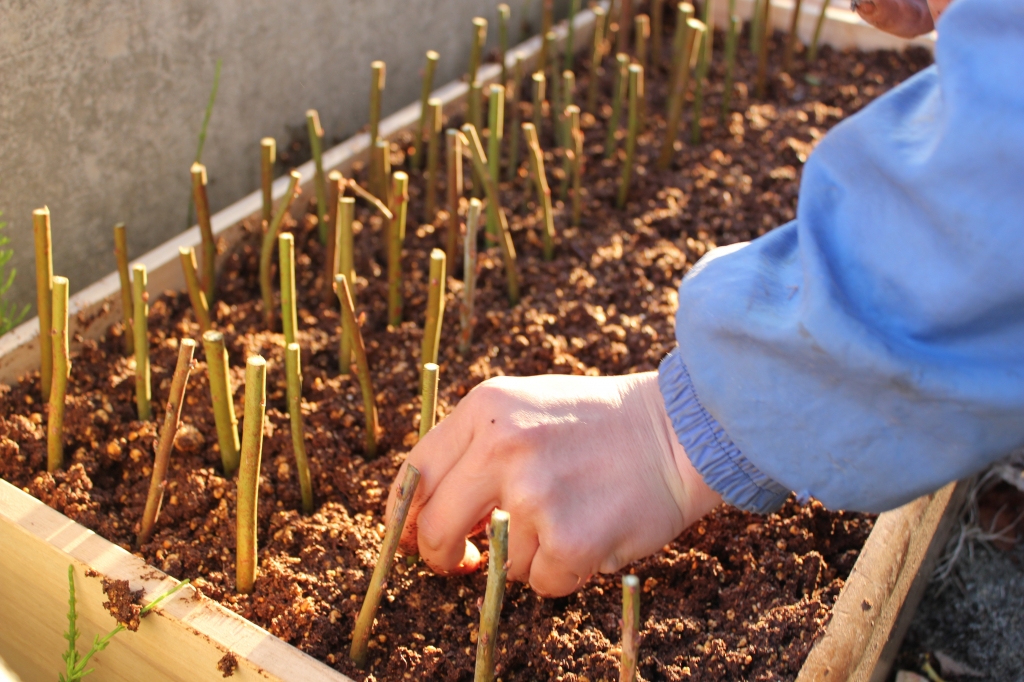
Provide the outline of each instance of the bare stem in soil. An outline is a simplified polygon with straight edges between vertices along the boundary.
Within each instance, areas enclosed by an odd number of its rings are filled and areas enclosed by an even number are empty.
[[[280,293],[282,326],[286,345],[296,342],[297,324],[297,304],[295,282],[294,237],[291,233],[281,233],[278,238]]]
[[[137,264],[133,266],[133,295],[134,307],[133,328],[136,366],[135,373],[136,402],[139,421],[145,421],[151,419],[151,388],[149,356],[148,323],[149,308],[148,304],[147,279],[147,270],[145,265]]]
[[[257,566],[257,500],[263,441],[263,435],[266,401],[266,360],[258,355],[247,358],[245,386],[245,400],[241,457],[237,486],[236,537],[236,590],[242,594],[252,594]]]
[[[52,291],[52,312],[51,329],[48,334],[51,339],[53,354],[53,366],[52,381],[48,406],[47,443],[47,469],[51,472],[63,466],[63,426],[67,385],[71,369],[68,335],[68,279],[60,276],[54,276],[51,283]]]
[[[505,106],[504,102],[505,88],[494,83],[489,89],[489,111],[488,166],[491,177],[497,181],[500,175],[501,144],[504,132],[504,112]],[[487,214],[487,230],[490,235],[496,236],[498,228],[496,206],[489,203]]]
[[[202,338],[206,357],[208,378],[222,464],[225,476],[229,476],[238,468],[239,460],[240,444],[229,373],[229,362],[223,334],[215,329],[204,333]]]
[[[817,58],[821,32],[826,18],[828,8],[830,3],[822,1],[820,12],[816,22],[815,29],[811,43],[808,49],[806,58],[809,65],[813,65]]]
[[[624,575],[622,579],[623,597],[622,639],[620,673],[620,682],[632,682],[636,680],[638,658],[639,638],[640,603],[639,578],[634,575]]]
[[[701,43],[700,37],[705,29],[703,23],[693,18],[686,18],[682,31],[683,37],[675,42],[677,48],[673,57],[673,80],[669,97],[665,135],[657,163],[658,169],[667,169],[674,155],[676,139],[689,83],[689,75],[696,51]],[[678,19],[682,20],[684,12],[681,11]]]
[[[467,120],[477,130],[481,130],[483,126],[482,119],[482,85],[476,81],[471,81],[468,96],[468,103]],[[474,166],[472,172],[472,197],[479,197],[483,196],[484,190],[482,186],[483,180]]]
[[[519,285],[515,250],[511,237],[505,213],[500,203],[497,182],[490,174],[487,167],[487,159],[485,155],[476,130],[472,125],[467,124],[462,127],[462,132],[467,136],[474,166],[483,179],[488,201],[496,206],[499,223],[498,243],[501,249],[505,266],[510,304],[515,305],[519,299]]]
[[[371,189],[374,195],[379,197],[382,202],[392,208],[390,143],[386,140],[379,139],[371,149]]]
[[[325,174],[323,170],[322,155],[322,148],[324,133],[320,123],[318,112],[314,108],[306,111],[307,129],[315,171],[314,180],[317,203],[318,227],[318,235],[322,244],[326,245],[328,238],[328,229],[327,220],[328,206]]]
[[[752,14],[749,26],[749,45],[752,54],[758,54],[760,49],[760,41],[764,33],[763,25],[761,25],[762,17],[762,4],[764,0],[753,0]],[[827,6],[828,3],[822,3]]]
[[[543,106],[546,94],[546,77],[543,72],[539,71],[532,74],[533,90],[532,94],[533,98],[532,123],[537,131],[542,130],[543,112]]]
[[[350,652],[350,657],[360,669],[365,665],[368,645],[377,609],[382,598],[386,580],[394,559],[414,494],[420,478],[420,472],[409,463],[406,468],[392,516],[387,521],[385,533],[380,552],[355,625]]]
[[[150,540],[161,506],[172,448],[179,425],[188,378],[193,364],[193,357],[196,344],[194,340],[186,338],[180,340],[177,364],[173,375],[162,429],[161,429],[153,466],[152,475],[137,541],[138,546]]]
[[[508,83],[507,64],[507,56],[509,39],[508,34],[508,28],[511,12],[510,7],[505,3],[501,3],[497,6],[499,25],[499,60],[501,67],[501,84],[506,87]]]
[[[636,61],[646,70],[648,69],[648,49],[651,32],[650,19],[648,15],[644,14],[639,14],[634,17],[635,49],[634,53]]]
[[[113,228],[114,238],[114,253],[119,275],[121,294],[123,330],[122,336],[124,353],[131,356],[134,352],[134,342],[131,323],[133,310],[131,286],[127,245],[126,228],[125,223],[116,223]]]
[[[608,123],[608,129],[606,138],[604,155],[607,160],[613,158],[617,150],[616,135],[618,131],[628,80],[629,57],[621,52],[616,55],[616,70],[613,85],[612,113]]]
[[[443,250],[434,248],[430,256],[428,291],[424,330],[421,346],[420,364],[438,363],[439,347],[445,304],[446,256]]]
[[[553,62],[555,58],[551,49],[552,46],[546,41],[549,34],[550,34],[554,24],[554,0],[543,0],[542,5],[541,25],[540,34],[542,37],[541,49],[538,58],[538,62],[537,69],[543,73],[549,65],[549,62]]]
[[[377,414],[373,388],[371,382],[370,370],[363,339],[355,313],[353,301],[347,278],[344,274],[338,274],[335,279],[337,292],[341,305],[342,323],[344,327],[351,329],[353,344],[352,348],[355,359],[363,399],[366,424],[365,451],[367,460],[376,457],[377,432]]]
[[[569,115],[566,110],[574,104],[575,82],[575,76],[573,72],[566,70],[561,75],[562,81],[561,90],[562,98],[558,114],[557,121],[558,125],[557,130],[559,137],[559,145],[564,149],[571,148],[571,144],[569,130]]]
[[[421,399],[421,417],[419,429],[419,437],[421,438],[436,424],[436,416],[438,381],[439,366],[434,362],[423,363]]]
[[[335,278],[338,273],[344,274],[349,282],[354,282],[355,277],[354,264],[354,244],[353,233],[354,211],[355,198],[343,197],[339,201],[336,251],[338,254],[336,271],[332,275],[331,281],[332,289],[336,295],[335,286]],[[353,339],[351,330],[343,323],[339,343],[339,370],[344,375],[349,375],[351,364]]]
[[[424,222],[433,223],[436,216],[437,206],[437,193],[439,158],[439,143],[443,120],[442,101],[438,98],[431,98],[429,102],[428,119],[429,124],[428,131],[430,136],[427,145],[427,181]]]
[[[573,146],[572,175],[573,179],[572,212],[572,226],[579,226],[582,212],[582,182],[584,147],[584,136],[581,128],[579,107],[571,106],[570,111],[570,127]]]
[[[564,63],[564,70],[572,71],[574,67],[575,47],[575,20],[576,14],[581,10],[581,0],[570,0],[569,11],[567,18],[567,34],[565,46]]]
[[[344,190],[347,185],[341,172],[337,170],[333,170],[327,174],[327,240],[324,267],[323,294],[326,302],[334,301],[333,278],[338,269],[338,254],[337,250],[338,230],[338,210],[339,200],[344,194]]]
[[[215,287],[216,245],[213,234],[210,219],[210,211],[207,192],[207,175],[206,168],[203,164],[196,162],[191,167],[191,173],[193,196],[201,238],[202,266],[200,280],[209,305],[215,301]]]
[[[393,176],[394,184],[394,199],[392,205],[396,218],[388,223],[388,315],[389,324],[395,327],[401,325],[403,304],[402,287],[402,248],[406,230],[408,199],[408,175],[402,171],[396,171]]]
[[[783,70],[789,73],[792,69],[794,55],[796,42],[798,38],[797,34],[802,5],[802,0],[795,0],[795,4],[792,17],[789,31],[786,41],[784,55]]]
[[[694,98],[691,119],[691,144],[695,146],[701,142],[701,119],[703,111],[704,97],[704,84],[710,65],[710,53],[707,43],[710,38],[711,32],[706,30],[700,36],[701,42],[698,48],[698,61],[694,81]]]
[[[607,16],[605,10],[599,6],[595,6],[592,10],[594,17],[594,32],[586,106],[586,110],[593,115],[597,115],[597,98],[600,72],[604,51],[605,28]]]
[[[543,152],[540,147],[537,132],[532,123],[523,123],[522,128],[528,146],[531,171],[541,206],[544,225],[542,232],[544,259],[548,261],[552,260],[554,255],[554,238],[555,234],[551,198],[551,193],[544,166]]]
[[[617,204],[620,209],[625,207],[632,175],[639,124],[639,100],[643,95],[643,68],[638,64],[631,64],[629,68],[629,119],[626,143],[626,155],[621,176]]]
[[[650,10],[651,34],[652,39],[651,44],[653,56],[653,66],[660,66],[662,63],[664,26],[663,27],[664,7],[664,0],[652,0]]]
[[[303,511],[306,515],[313,513],[313,496],[311,479],[304,442],[304,428],[301,411],[302,397],[302,382],[300,352],[300,347],[298,343],[288,343],[285,354],[287,386],[287,393],[293,449],[296,461],[297,476],[300,484]]]
[[[476,81],[479,67],[482,59],[484,45],[486,41],[488,25],[487,20],[481,17],[472,18],[473,34],[468,74],[468,82],[472,83]]]
[[[51,388],[53,367],[53,352],[51,335],[52,323],[52,285],[53,275],[50,213],[48,207],[33,210],[33,230],[36,266],[37,308],[40,327],[39,333],[40,349],[40,387],[43,400],[48,402]]]
[[[730,110],[731,100],[734,88],[734,76],[736,57],[741,19],[734,14],[729,16],[729,25],[726,38],[725,51],[726,60],[722,102],[719,120],[727,124]]]
[[[188,293],[195,318],[202,332],[208,331],[211,327],[210,311],[205,294],[200,284],[197,268],[194,248],[181,246],[179,250],[179,258],[182,266]]]
[[[756,96],[760,99],[765,99],[767,91],[768,69],[768,56],[769,43],[773,33],[771,17],[771,0],[765,0],[762,6],[761,15],[761,28],[763,32],[759,39],[758,50],[758,63],[755,88]]]
[[[555,43],[557,36],[554,31],[549,31],[545,36],[545,40],[549,45],[549,53],[551,56],[551,69],[548,75],[548,81],[550,89],[550,99],[549,112],[552,118],[553,131],[556,136],[558,135],[558,119],[560,112],[561,92],[560,72],[557,66],[557,55],[555,51]]]
[[[286,214],[295,198],[300,191],[299,184],[301,177],[298,171],[294,170],[290,174],[289,186],[279,205],[277,210],[263,237],[261,248],[260,259],[259,277],[265,320],[268,327],[272,326],[274,316],[271,277],[271,261],[278,232]]]
[[[382,92],[385,88],[386,72],[385,62],[379,60],[371,62],[371,85],[369,111],[369,144],[371,152],[369,174],[371,192],[376,196],[385,197],[388,173],[383,173],[384,183],[379,185],[383,169],[379,167],[379,160],[376,154],[376,146],[379,139],[379,125],[381,114],[381,104]]]
[[[418,134],[413,137],[413,149],[411,160],[413,169],[418,170],[423,167],[423,139],[430,113],[429,106],[430,95],[433,89],[433,83],[440,54],[433,50],[428,50],[426,54],[426,64],[424,70],[421,98],[420,116],[417,130]]]
[[[459,209],[460,199],[463,194],[463,177],[461,136],[457,129],[451,128],[446,131],[446,160],[447,184],[448,230],[446,236],[446,254],[449,268],[454,268],[457,244],[460,232]]]
[[[262,203],[262,218],[264,225],[269,225],[273,212],[273,205],[272,190],[274,165],[276,161],[276,140],[271,137],[265,137],[260,140],[261,150],[261,177]]]
[[[496,509],[492,512],[487,531],[489,542],[488,577],[481,612],[474,680],[478,682],[494,682],[494,652],[506,583],[508,564],[508,532],[510,517],[507,511]]]
[[[477,232],[481,210],[481,202],[475,198],[470,200],[467,219],[467,230],[464,244],[463,297],[460,313],[461,323],[460,352],[464,357],[468,352],[471,344],[476,277],[477,273]]]
[[[516,179],[519,167],[521,111],[520,104],[521,93],[524,76],[524,69],[521,55],[517,57],[514,68],[514,75],[510,88],[509,109],[511,113],[509,148],[509,158],[506,176],[507,181],[512,182]]]

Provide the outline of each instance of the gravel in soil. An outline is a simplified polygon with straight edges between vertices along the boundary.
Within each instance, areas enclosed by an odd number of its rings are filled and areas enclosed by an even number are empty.
[[[358,206],[356,286],[383,432],[378,460],[362,458],[363,417],[358,384],[337,369],[338,302],[325,292],[313,209],[285,227],[296,235],[306,443],[316,498],[315,514],[302,516],[286,406],[282,335],[265,329],[257,291],[259,225],[229,254],[220,279],[214,322],[225,335],[240,418],[245,357],[259,352],[269,361],[263,467],[259,487],[259,575],[252,596],[234,593],[235,483],[221,473],[202,348],[191,376],[159,521],[151,543],[133,547],[150,477],[154,447],[180,338],[200,336],[185,295],[168,292],[151,302],[150,332],[155,416],[147,423],[134,418],[134,360],[122,356],[119,325],[98,341],[77,340],[65,420],[66,469],[45,473],[45,412],[35,375],[0,390],[0,476],[177,578],[190,578],[202,593],[358,680],[471,680],[484,575],[439,578],[419,565],[398,561],[375,625],[367,671],[354,670],[347,658],[350,634],[381,541],[387,488],[419,432],[418,363],[429,251],[443,244],[445,211],[423,223],[423,180],[414,173],[404,257],[405,323],[386,327],[382,219]],[[666,75],[660,67],[648,75],[648,126],[640,138],[630,203],[621,211],[613,208],[621,161],[602,159],[611,73],[603,72],[599,111],[583,115],[586,160],[583,220],[571,228],[569,207],[556,200],[557,255],[551,263],[542,261],[538,206],[522,191],[526,172],[501,190],[519,257],[523,300],[511,309],[506,301],[500,255],[495,248],[482,250],[473,345],[465,357],[456,353],[461,282],[450,277],[442,343],[439,418],[443,418],[474,385],[496,375],[610,374],[653,370],[674,344],[673,321],[680,278],[708,249],[753,238],[793,218],[801,165],[827,129],[930,62],[926,52],[856,54],[825,49],[807,73],[774,74],[765,102],[747,95],[756,64],[747,50],[741,49],[732,110],[720,124],[723,37],[719,34],[699,145],[680,142],[670,170],[652,167],[660,146]],[[792,680],[822,628],[873,523],[870,516],[828,511],[816,502],[800,505],[791,500],[779,513],[764,517],[722,507],[655,554],[624,569],[639,575],[643,585],[640,677],[645,680]],[[621,600],[618,576],[595,576],[571,597],[543,600],[519,584],[508,589],[498,645],[498,676],[504,680],[616,680]],[[556,192],[561,181],[561,158],[548,151],[548,173]],[[407,138],[392,146],[393,164],[403,164]],[[587,90],[586,68],[579,69],[578,102]],[[552,149],[549,129],[541,142]]]

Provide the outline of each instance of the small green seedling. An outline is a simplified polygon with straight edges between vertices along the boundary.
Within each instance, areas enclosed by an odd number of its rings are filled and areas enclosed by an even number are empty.
[[[132,334],[132,320],[133,308],[127,244],[126,227],[124,223],[116,223],[113,228],[114,236],[114,252],[119,275],[122,307],[122,321],[124,330],[122,334],[124,353],[131,356],[134,352],[134,342]]]
[[[640,602],[640,587],[639,578],[634,575],[624,575],[622,579],[623,599],[622,638],[620,672],[620,682],[635,682],[637,674],[639,639]]]
[[[510,518],[509,513],[496,508],[492,513],[487,530],[489,543],[488,576],[481,612],[481,617],[478,638],[474,682],[495,682],[495,670],[494,653],[506,583],[508,564],[508,533]]]
[[[77,628],[76,594],[74,580],[74,565],[69,565],[68,573],[69,591],[68,629],[64,636],[68,643],[68,650],[61,656],[65,663],[65,669],[58,677],[59,682],[79,682],[94,670],[86,667],[93,656],[106,649],[114,637],[129,627],[120,623],[105,635],[95,637],[89,650],[83,655],[77,648],[77,641],[81,633]],[[187,578],[158,596],[140,610],[140,618],[144,617],[161,603],[190,582]]]
[[[365,447],[366,459],[372,459],[376,456],[378,423],[375,396],[372,385],[369,365],[364,342],[355,312],[354,305],[348,281],[344,274],[340,274],[335,277],[337,294],[340,301],[342,322],[345,328],[351,329],[352,337],[352,351],[355,361],[363,399],[366,424]]]
[[[360,669],[365,666],[369,641],[377,609],[382,597],[386,579],[390,571],[420,476],[420,472],[412,464],[407,464],[392,516],[387,520],[384,539],[353,632],[350,657]]]
[[[47,431],[48,471],[52,472],[63,466],[63,426],[67,385],[71,367],[68,340],[68,278],[55,275],[52,279],[52,326],[50,335],[53,341],[53,364],[52,385],[49,398]]]
[[[238,430],[238,421],[235,413],[233,395],[229,374],[229,361],[223,333],[211,329],[202,335],[207,364],[208,378],[222,464],[225,476],[230,476],[239,467],[240,445]]]
[[[268,327],[272,325],[274,313],[271,278],[271,264],[274,247],[277,241],[277,236],[284,219],[292,203],[301,191],[299,184],[302,177],[296,169],[290,172],[290,178],[288,188],[278,207],[277,211],[263,236],[260,255],[259,277],[264,315]]]
[[[179,250],[179,257],[186,283],[186,287],[190,300],[195,318],[202,332],[208,331],[211,327],[210,311],[205,294],[201,286],[197,270],[196,260],[194,248],[182,246]]]
[[[33,228],[36,268],[37,300],[37,310],[39,322],[40,370],[40,389],[44,403],[49,400],[52,380],[53,362],[52,340],[50,334],[52,327],[52,284],[53,274],[51,229],[49,208],[45,207],[33,210]]]
[[[260,356],[252,356],[247,359],[245,386],[245,403],[240,465],[237,488],[236,545],[236,590],[242,594],[252,594],[257,568],[257,497],[262,451],[266,396],[266,360]]]
[[[215,285],[216,245],[212,229],[210,210],[207,192],[207,174],[206,167],[197,161],[190,169],[191,176],[193,197],[201,239],[202,265],[200,280],[208,303],[212,304],[215,299]]]
[[[186,338],[180,341],[177,363],[172,379],[164,421],[160,434],[152,471],[152,475],[137,541],[139,547],[150,540],[161,506],[173,444],[179,425],[188,378],[192,368],[194,352],[196,345],[194,340]]]
[[[133,268],[133,294],[134,308],[133,327],[136,365],[135,374],[136,402],[138,417],[140,421],[148,421],[151,417],[151,372],[149,360],[148,317],[149,311],[147,285],[147,267],[143,264],[135,264]]]
[[[300,345],[293,342],[287,344],[285,357],[286,363],[286,384],[292,442],[296,463],[297,475],[300,485],[303,513],[309,516],[313,511],[313,500],[312,485],[304,439],[304,428],[301,409],[302,401],[302,383]]]
[[[324,134],[317,110],[311,109],[306,111],[307,128],[308,136],[315,169],[314,176],[314,182],[316,194],[318,222],[318,233],[321,243],[327,245],[328,235],[327,214],[328,210],[326,179],[323,168],[322,153]]]

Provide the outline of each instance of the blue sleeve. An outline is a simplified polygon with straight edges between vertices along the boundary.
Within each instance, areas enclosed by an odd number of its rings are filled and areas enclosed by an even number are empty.
[[[679,439],[705,480],[729,502],[754,511],[774,511],[790,491],[820,499],[829,507],[871,511],[890,509],[980,469],[1024,444],[1024,3],[1014,0],[957,0],[940,19],[935,64],[837,126],[821,142],[804,167],[796,220],[750,243],[713,250],[688,273],[681,286],[676,324],[678,347],[661,365],[661,388]]]

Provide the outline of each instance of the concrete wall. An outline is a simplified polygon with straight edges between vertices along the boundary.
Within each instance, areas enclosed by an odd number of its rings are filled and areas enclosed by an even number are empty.
[[[280,148],[305,127],[305,110],[318,108],[328,141],[343,139],[366,124],[371,60],[386,60],[385,115],[418,98],[425,50],[434,49],[441,53],[436,85],[462,75],[468,62],[472,16],[485,16],[490,23],[489,46],[497,45],[496,0],[303,0],[297,3],[262,0],[83,0],[75,2],[0,0],[0,206],[15,253],[12,264],[19,271],[10,294],[14,302],[35,303],[31,210],[46,204],[52,213],[55,273],[70,277],[73,293],[114,270],[111,229],[118,220],[128,224],[130,256],[138,256],[186,228],[190,202],[189,173],[218,57],[223,61],[220,87],[202,158],[208,168],[211,206],[215,212],[258,187],[259,138],[274,135]],[[520,24],[526,14],[537,26],[540,0],[506,0],[512,8],[512,44],[518,42]]]

